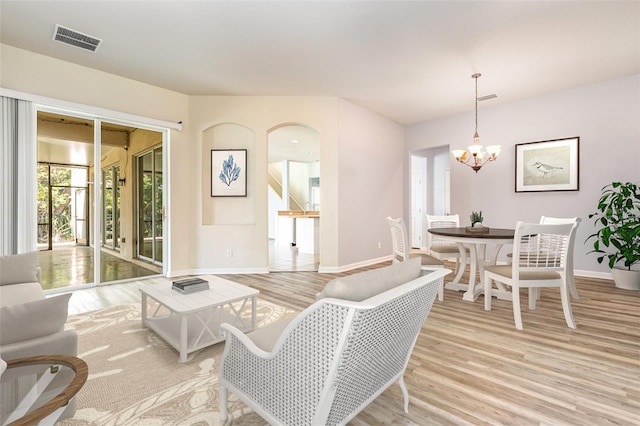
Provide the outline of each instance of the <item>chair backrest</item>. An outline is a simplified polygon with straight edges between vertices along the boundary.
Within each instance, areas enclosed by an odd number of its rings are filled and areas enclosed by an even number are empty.
[[[429,272],[423,271],[421,276],[416,279],[361,302],[349,302],[336,299],[322,299],[317,303],[326,303],[334,307],[330,310],[335,317],[315,318],[315,336],[307,336],[307,343],[299,348],[306,352],[310,341],[318,348],[327,334],[335,334],[335,338],[328,339],[336,344],[335,355],[330,364],[327,379],[324,383],[312,424],[334,425],[344,424],[358,412],[362,405],[370,401],[403,375],[420,331],[429,313],[446,271]],[[344,327],[341,331],[334,329],[343,317]],[[318,321],[325,323],[330,329],[323,330]],[[316,370],[320,366],[306,365],[309,370]],[[348,310],[340,313],[340,308]]]
[[[567,259],[573,256],[573,242],[575,238],[575,231],[578,226],[577,222],[570,223],[538,224],[526,223],[519,221],[515,226],[512,271],[515,280],[519,276],[519,272],[530,271],[567,271]]]
[[[541,216],[540,223],[541,224],[555,224],[578,223],[578,225],[581,221],[581,218],[577,217],[567,218],[560,218],[544,216]]]
[[[417,338],[428,315],[445,276],[450,271],[443,268],[433,272],[421,270],[418,276],[361,301],[352,301],[330,297],[320,299],[296,316],[281,333],[268,356],[259,356],[243,342],[232,334],[228,335],[220,368],[219,383],[237,393],[236,388],[252,402],[251,406],[271,424],[300,425],[330,425],[345,424],[393,383],[403,377]],[[408,262],[404,262],[407,269],[412,269]]]
[[[392,240],[392,247],[393,263],[401,262],[407,260],[409,257],[410,250],[406,227],[404,220],[400,218],[395,219],[387,216],[387,222],[389,223]]]
[[[446,228],[459,227],[459,214],[453,215],[446,215],[442,216],[434,215],[426,215],[427,225],[427,229],[440,228]],[[448,241],[443,240],[432,234],[427,231],[427,248],[431,247],[434,244],[451,244],[455,245],[455,243]]]
[[[567,270],[573,273],[573,248],[575,241],[575,235],[577,232],[577,228],[581,221],[581,217],[562,218],[543,216],[541,216],[540,223],[543,224],[576,224],[576,232],[574,232],[570,242],[570,251],[571,255],[567,259]]]

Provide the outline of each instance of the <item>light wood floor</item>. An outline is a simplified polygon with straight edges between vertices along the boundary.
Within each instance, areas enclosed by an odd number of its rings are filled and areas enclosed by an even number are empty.
[[[409,414],[402,410],[402,396],[399,386],[393,385],[352,421],[352,425],[614,425],[640,425],[640,293],[615,289],[611,281],[576,277],[580,299],[571,302],[578,329],[569,329],[564,320],[557,290],[543,289],[535,312],[527,310],[526,294],[522,295],[524,331],[517,331],[514,326],[510,301],[494,300],[491,312],[484,311],[482,296],[474,303],[461,301],[462,293],[446,291],[444,303],[436,301],[418,339],[405,376],[410,396]],[[223,277],[260,289],[260,298],[300,310],[311,304],[316,293],[337,274],[320,274],[313,272],[284,272],[261,275],[227,275]],[[71,300],[71,312],[79,312],[116,304],[140,301],[137,282],[76,291]]]
[[[39,263],[41,270],[41,283],[44,290],[78,287],[86,287],[95,283],[94,274],[94,251],[92,247],[69,244],[56,244],[53,250],[39,250]],[[162,267],[138,260],[126,260],[114,255],[109,250],[103,249],[101,253],[101,259],[100,282],[105,284],[162,274]],[[318,271],[320,260],[319,254],[314,255],[299,252],[298,248],[287,245],[278,245],[271,239],[268,246],[269,254],[269,267],[271,272],[296,271]]]

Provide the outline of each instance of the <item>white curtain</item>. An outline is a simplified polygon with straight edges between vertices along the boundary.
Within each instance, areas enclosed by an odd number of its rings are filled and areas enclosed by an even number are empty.
[[[0,172],[0,255],[17,254],[36,250],[37,246],[37,157],[36,114],[35,107],[32,102],[5,97],[0,97],[0,130],[1,140],[0,151],[1,155]]]

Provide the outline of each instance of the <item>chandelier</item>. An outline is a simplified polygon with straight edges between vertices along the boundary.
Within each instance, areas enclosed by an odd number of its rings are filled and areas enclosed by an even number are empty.
[[[501,150],[501,145],[493,145],[485,148],[479,143],[478,126],[478,78],[482,75],[478,73],[471,75],[475,80],[475,131],[473,139],[473,144],[469,146],[466,150],[462,149],[452,150],[453,155],[457,161],[470,167],[477,173],[481,168],[483,166],[489,162],[496,160]]]

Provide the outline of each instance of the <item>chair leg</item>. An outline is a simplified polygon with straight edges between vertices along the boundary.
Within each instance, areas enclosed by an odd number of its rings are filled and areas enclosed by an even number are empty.
[[[404,382],[404,380],[403,376],[401,376],[398,381],[402,391],[404,399],[404,409],[405,413],[408,413],[408,409],[409,401],[408,391]]]
[[[540,295],[540,289],[535,287],[529,287],[528,292],[529,293],[528,297],[529,309],[531,310],[535,310],[536,308],[536,301],[539,299]]]
[[[574,320],[570,304],[569,292],[568,288],[568,282],[560,288],[561,292],[561,298],[563,310],[566,322],[569,327],[574,329],[577,328]]]
[[[485,274],[484,285],[484,308],[487,312],[491,310],[491,298],[492,280],[486,275]]]
[[[579,300],[579,296],[577,290],[575,281],[573,273],[571,273],[567,279],[572,298],[578,300]]]
[[[227,412],[228,408],[227,404],[228,402],[228,389],[220,384],[219,386],[219,401],[220,419],[223,424],[227,420],[228,414]]]
[[[520,306],[520,294],[519,287],[513,286],[512,287],[513,314],[514,316],[515,325],[518,330],[523,330],[523,326],[522,322]]]

